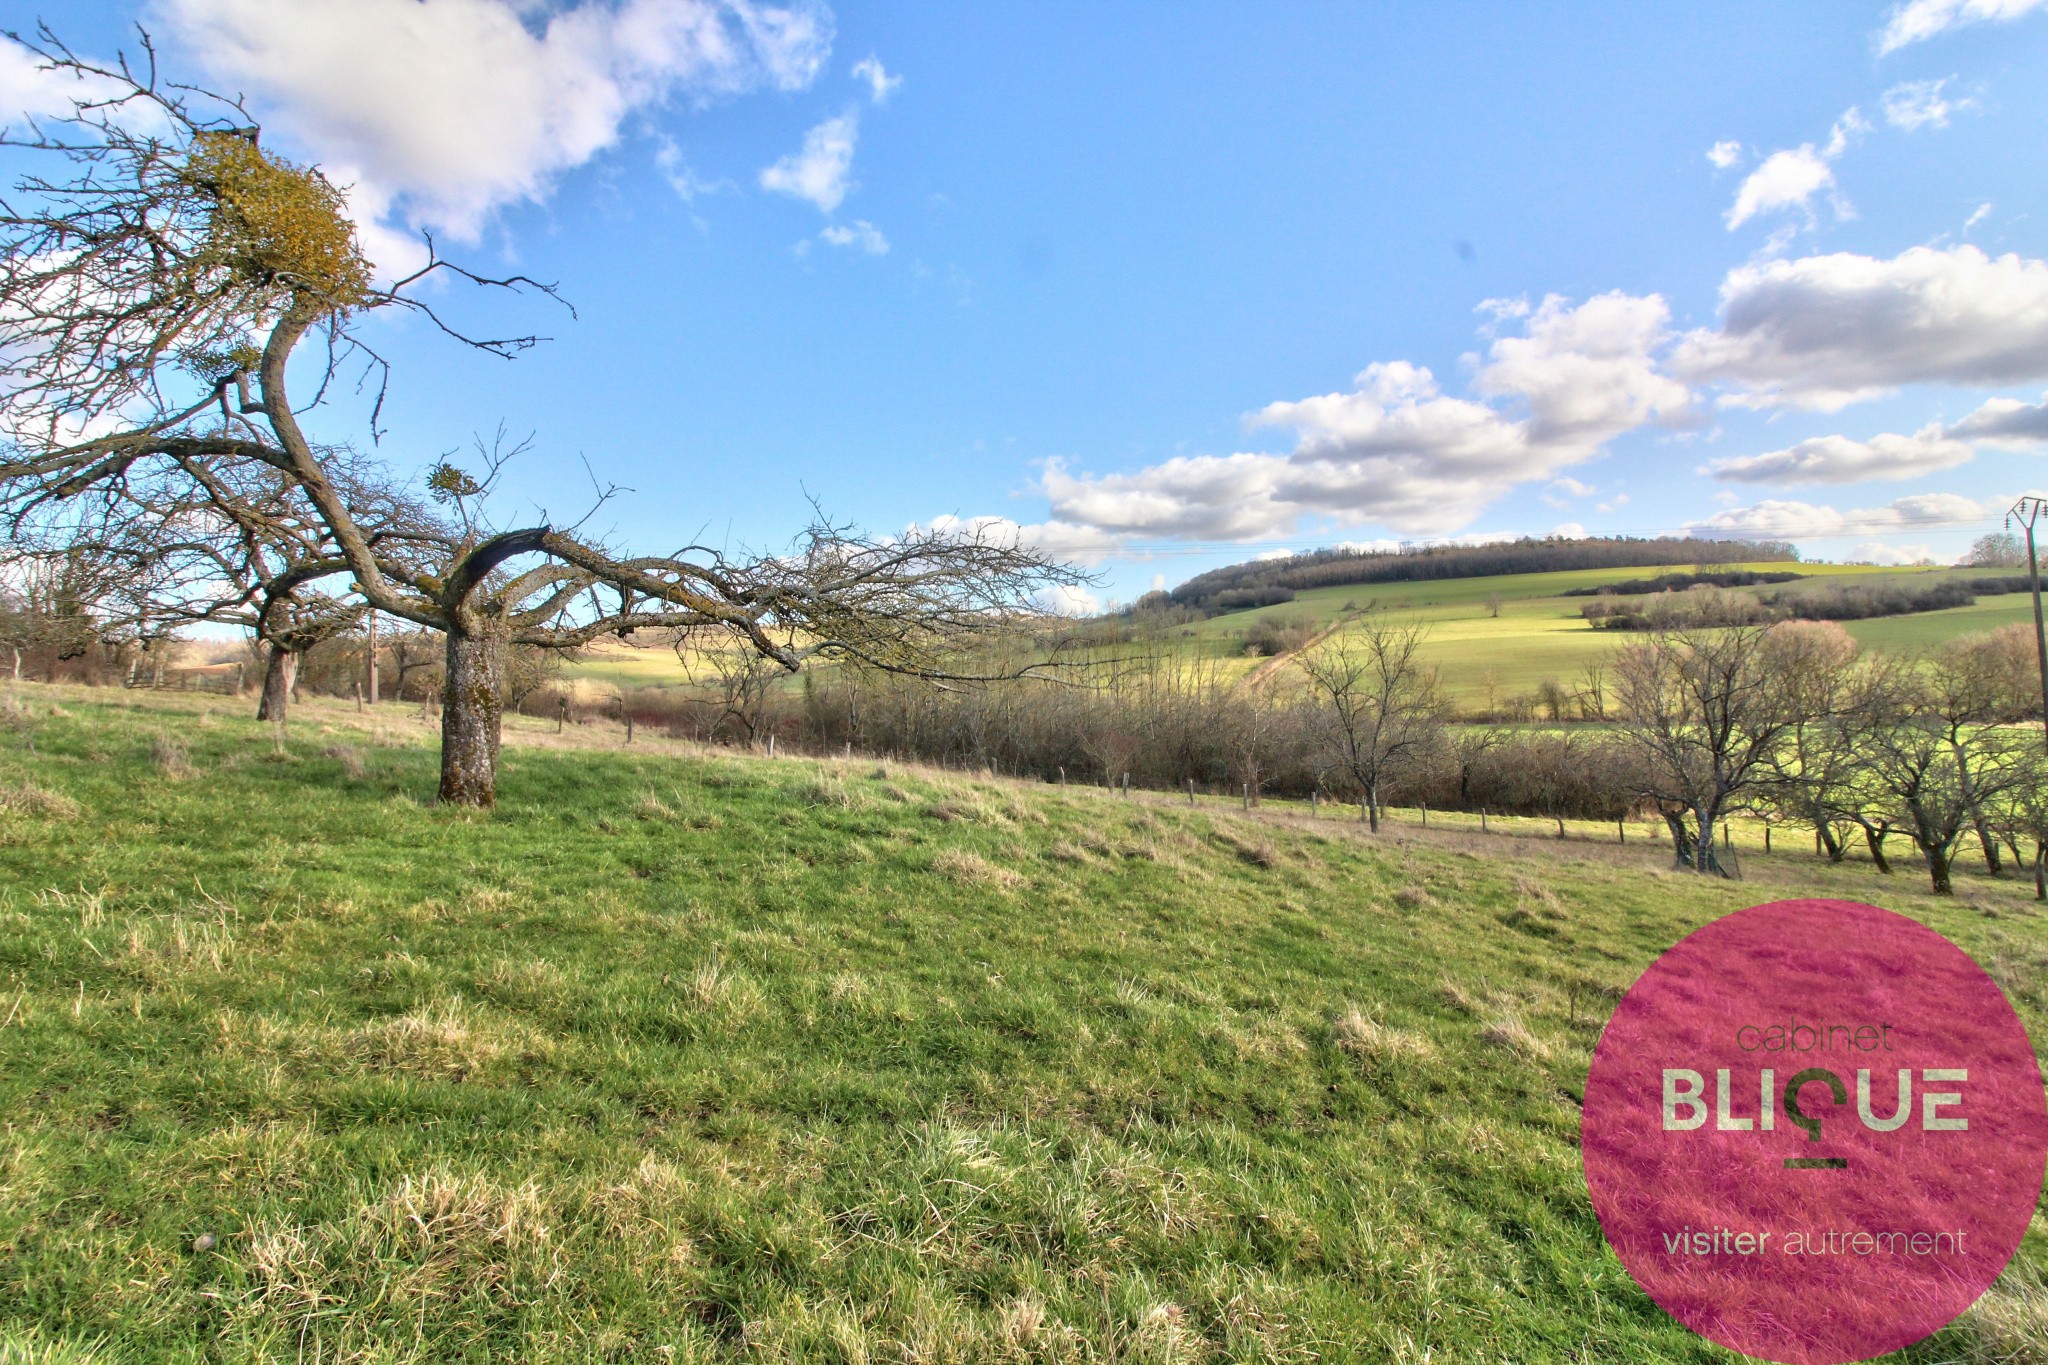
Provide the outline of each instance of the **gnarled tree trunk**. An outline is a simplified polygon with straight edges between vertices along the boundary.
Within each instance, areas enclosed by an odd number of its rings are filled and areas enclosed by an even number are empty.
[[[288,705],[296,684],[299,661],[298,653],[272,645],[269,650],[257,714],[258,721],[273,721],[282,723],[287,719]]]
[[[446,672],[442,721],[442,763],[439,799],[445,804],[484,807],[494,806],[501,733],[505,638],[502,627],[487,623],[473,633],[453,626],[446,632]]]

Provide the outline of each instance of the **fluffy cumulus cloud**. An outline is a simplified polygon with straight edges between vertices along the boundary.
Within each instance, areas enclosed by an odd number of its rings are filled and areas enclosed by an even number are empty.
[[[1789,406],[1829,411],[1916,382],[1988,387],[2048,379],[2048,263],[2010,254],[1991,258],[1975,246],[1916,247],[1888,260],[1847,253],[1753,263],[1730,271],[1721,288],[1722,326],[1688,333],[1670,360],[1673,372],[1693,382],[1718,382],[1731,387],[1723,402],[1752,407]]]
[[[462,240],[475,239],[499,207],[545,197],[556,177],[618,143],[629,119],[679,97],[704,99],[760,87],[795,90],[812,82],[829,53],[834,30],[829,10],[811,0],[588,0],[548,9],[518,0],[156,0],[155,19],[199,60],[212,83],[249,93],[269,123],[321,162],[337,181],[351,185],[351,202],[380,261],[405,252],[400,230],[425,228]]]
[[[1793,208],[1813,219],[1812,200],[1825,191],[1838,218],[1853,216],[1847,202],[1839,193],[1831,163],[1846,150],[1850,136],[1868,127],[1857,110],[1852,108],[1833,126],[1827,143],[1818,146],[1810,143],[1771,154],[1743,182],[1724,220],[1731,231],[1758,215]],[[1716,154],[1729,144],[1718,144],[1708,154],[1718,167],[1735,164],[1732,154],[1725,162]]]
[[[1907,0],[1894,9],[1878,39],[1879,54],[1886,54],[1913,43],[1928,39],[1955,27],[1987,21],[2011,21],[2048,6],[2048,0]]]
[[[1347,524],[1377,522],[1405,532],[1438,533],[1462,525],[1516,483],[1548,481],[1624,432],[1654,421],[1679,422],[1690,412],[1687,386],[1658,371],[1655,356],[1668,335],[1668,310],[1662,298],[1609,293],[1575,306],[1553,296],[1534,309],[1496,309],[1497,318],[1523,313],[1520,334],[1497,338],[1474,379],[1475,399],[1447,396],[1429,370],[1401,361],[1370,365],[1347,391],[1270,404],[1248,419],[1254,427],[1286,427],[1297,434],[1293,453],[1179,457],[1132,473],[1090,476],[1050,464],[1041,483],[1059,519],[1124,535],[1246,541],[1286,535],[1306,518],[1321,517]]]
[[[1905,479],[1960,465],[1974,458],[1970,445],[1951,436],[1937,423],[1912,434],[1881,434],[1862,442],[1839,434],[1812,438],[1780,450],[1714,462],[1706,470],[1719,480],[1789,485],[1846,484],[1875,479]]]
[[[1992,398],[1960,421],[1947,428],[1947,435],[2000,448],[2022,449],[2048,444],[2048,394],[2044,394],[2042,403],[2030,404],[2007,398]]]
[[[858,116],[850,112],[825,121],[809,130],[800,149],[761,171],[759,181],[763,188],[809,201],[827,215],[836,210],[851,188],[850,171],[858,134]]]
[[[1749,506],[1732,508],[1686,526],[1691,535],[1710,538],[1753,538],[1803,540],[1872,535],[1892,532],[1976,526],[1997,517],[2005,504],[1982,503],[1959,494],[1933,493],[1897,499],[1881,507],[1844,510],[1795,500],[1765,500]]]

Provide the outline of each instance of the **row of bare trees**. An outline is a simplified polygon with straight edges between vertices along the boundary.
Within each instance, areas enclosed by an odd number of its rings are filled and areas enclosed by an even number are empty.
[[[1737,814],[1808,832],[1823,855],[1839,863],[1856,842],[1888,873],[1896,834],[1920,854],[1936,892],[1950,892],[1958,849],[1974,841],[1992,875],[2031,865],[2040,880],[2048,774],[2030,637],[2021,627],[1952,642],[1923,656],[1864,653],[1838,624],[1802,622],[1674,626],[1633,637],[1598,668],[1609,723],[1526,727],[1455,725],[1416,627],[1366,615],[1298,654],[1265,686],[1189,656],[1142,657],[1100,688],[936,692],[843,675],[817,679],[777,717],[774,692],[762,697],[747,733],[786,725],[821,747],[844,744],[1007,773],[1177,789],[1322,796],[1358,803],[1360,821],[1376,829],[1387,805],[1606,820],[1649,815],[1668,826],[1680,865],[1705,874],[1735,876],[1739,870],[1716,830]]]

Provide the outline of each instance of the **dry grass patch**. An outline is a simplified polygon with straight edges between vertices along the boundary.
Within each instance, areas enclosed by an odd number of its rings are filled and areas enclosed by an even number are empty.
[[[0,787],[0,811],[10,814],[59,819],[76,819],[82,816],[83,810],[79,803],[69,796],[31,782],[25,782],[16,787]]]
[[[1533,1033],[1519,1015],[1511,1011],[1503,1011],[1492,1017],[1480,1031],[1481,1039],[1490,1044],[1535,1060],[1547,1060],[1552,1053],[1549,1044]]]
[[[339,762],[345,775],[351,779],[361,779],[367,771],[366,759],[361,749],[351,744],[335,744],[327,747],[322,751],[322,756]]]
[[[194,771],[188,752],[183,742],[168,736],[159,735],[152,739],[150,761],[159,774],[168,780],[181,781],[191,777]]]
[[[1282,858],[1279,850],[1272,840],[1257,832],[1223,829],[1216,832],[1216,839],[1245,863],[1264,869],[1271,869],[1280,865]]]
[[[932,861],[932,870],[961,885],[1008,891],[1026,885],[1027,878],[1019,872],[990,862],[971,850],[947,849],[941,851]]]
[[[1354,1007],[1339,1015],[1332,1024],[1332,1039],[1341,1050],[1373,1063],[1430,1060],[1437,1055],[1437,1048],[1426,1035],[1393,1027],[1374,1018],[1372,1014]]]

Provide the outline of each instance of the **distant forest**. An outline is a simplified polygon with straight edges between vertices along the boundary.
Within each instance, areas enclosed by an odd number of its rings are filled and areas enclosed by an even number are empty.
[[[1285,558],[1248,562],[1208,571],[1163,594],[1148,594],[1140,608],[1163,596],[1173,604],[1214,615],[1289,601],[1300,590],[1359,584],[1426,581],[1572,570],[1759,562],[1798,562],[1797,550],[1787,542],[1766,541],[1612,537],[1573,539],[1532,539],[1480,545],[1423,546],[1392,551],[1321,550]]]

